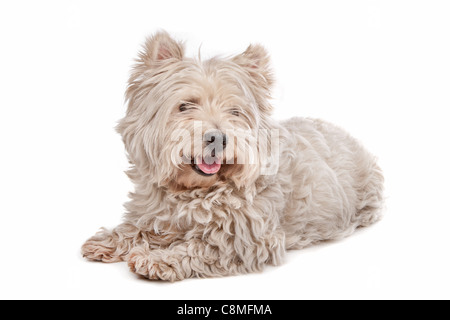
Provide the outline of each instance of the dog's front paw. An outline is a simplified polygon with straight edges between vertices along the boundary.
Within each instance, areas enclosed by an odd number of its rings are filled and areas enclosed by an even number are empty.
[[[132,250],[128,256],[128,265],[133,272],[152,280],[161,280],[173,282],[185,279],[186,276],[182,269],[180,264],[176,261],[172,261],[172,263],[165,262],[163,258],[164,254],[164,250],[156,250],[150,251],[144,248],[137,247]]]
[[[111,233],[104,229],[98,233],[94,236],[85,242],[81,249],[82,256],[89,260],[94,261],[99,261],[109,263],[122,261],[121,257],[116,251],[117,246],[113,237]]]
[[[93,261],[98,261],[107,263],[118,262],[122,260],[115,254],[115,248],[104,246],[101,242],[93,240],[88,240],[82,247],[81,252],[84,258]]]

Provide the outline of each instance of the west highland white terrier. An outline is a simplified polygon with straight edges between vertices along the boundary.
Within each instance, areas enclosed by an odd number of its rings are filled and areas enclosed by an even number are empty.
[[[280,123],[271,119],[270,91],[274,81],[269,65],[269,56],[261,45],[251,45],[241,54],[228,58],[197,59],[185,57],[183,45],[162,31],[147,39],[132,71],[126,95],[129,108],[117,128],[123,139],[131,166],[127,174],[136,186],[127,204],[124,222],[112,230],[102,229],[82,246],[82,253],[88,260],[107,262],[126,261],[132,271],[149,279],[174,281],[195,277],[216,277],[260,271],[266,264],[280,265],[287,250],[303,248],[319,241],[343,238],[353,233],[356,228],[368,226],[379,220],[382,205],[383,177],[374,157],[356,140],[340,128],[321,120],[294,118]]]

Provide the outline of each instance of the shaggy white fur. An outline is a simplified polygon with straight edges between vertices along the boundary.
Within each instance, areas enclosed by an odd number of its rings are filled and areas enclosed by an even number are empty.
[[[320,120],[296,118],[280,123],[271,120],[270,90],[273,81],[269,66],[269,59],[265,49],[258,45],[252,45],[242,54],[229,58],[214,58],[204,61],[184,57],[184,47],[164,32],[160,32],[147,40],[130,78],[127,94],[128,110],[118,127],[126,147],[131,165],[128,175],[135,185],[135,191],[130,194],[131,201],[125,205],[127,211],[124,222],[112,230],[103,229],[83,245],[81,254],[90,260],[108,262],[127,261],[132,271],[147,278],[173,281],[193,277],[212,277],[260,271],[265,264],[280,265],[287,249],[299,249],[319,241],[342,238],[351,234],[356,228],[369,225],[379,220],[382,203],[383,177],[374,157],[342,129]],[[277,134],[278,168],[273,174],[263,174],[264,160],[260,145],[255,143],[261,130]],[[220,160],[220,164],[206,165],[205,149],[195,151],[195,142],[206,148],[212,141],[203,137],[212,130],[227,134],[228,142],[208,155]],[[181,129],[194,139],[174,139],[174,132]],[[200,140],[195,138],[195,123],[202,123]],[[249,162],[248,153],[259,155]],[[230,138],[230,131],[236,134]]]

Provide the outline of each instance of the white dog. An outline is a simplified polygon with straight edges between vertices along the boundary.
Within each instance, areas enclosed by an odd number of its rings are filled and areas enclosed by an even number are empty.
[[[353,233],[356,228],[369,225],[379,220],[382,203],[383,176],[373,156],[343,130],[320,120],[296,118],[280,123],[271,120],[270,90],[273,83],[267,51],[259,45],[252,45],[242,54],[229,58],[215,58],[205,61],[185,57],[183,46],[164,32],[160,32],[147,40],[130,77],[127,93],[128,111],[118,126],[126,147],[131,165],[128,175],[135,185],[135,191],[131,193],[124,222],[111,231],[103,229],[82,246],[82,255],[91,260],[109,262],[127,261],[131,270],[147,278],[173,281],[193,277],[212,277],[259,271],[266,264],[279,265],[287,249],[298,249],[323,240],[343,238]]]

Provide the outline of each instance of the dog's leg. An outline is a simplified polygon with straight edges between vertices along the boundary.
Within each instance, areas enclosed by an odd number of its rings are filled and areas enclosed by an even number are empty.
[[[384,179],[380,168],[374,163],[373,163],[371,168],[362,176],[358,193],[359,202],[357,206],[357,211],[352,220],[356,222],[358,227],[366,227],[380,220],[383,206],[384,205],[383,196],[383,185]]]
[[[123,261],[125,256],[127,255],[139,238],[139,229],[128,223],[124,223],[112,230],[107,230],[103,228],[95,235],[86,241],[82,248],[82,255],[89,260],[94,261],[99,261],[109,263]]]
[[[176,245],[172,245],[168,248],[151,250],[148,246],[144,245],[139,246],[132,249],[127,257],[128,265],[132,271],[149,279],[156,280],[176,281],[194,277],[217,277],[258,271],[262,270],[264,264],[269,264],[276,265],[281,263],[285,252],[284,245],[284,233],[277,236],[271,235],[257,244],[253,244],[242,249],[240,254],[234,250],[234,244],[231,240],[228,247],[219,248],[200,240],[194,239],[182,242]]]

